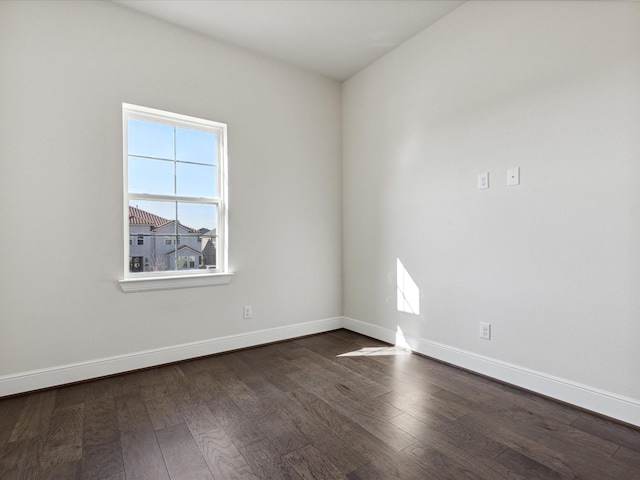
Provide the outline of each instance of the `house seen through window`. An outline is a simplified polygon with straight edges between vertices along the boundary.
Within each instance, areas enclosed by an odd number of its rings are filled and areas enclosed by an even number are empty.
[[[223,251],[226,208],[224,200],[224,180],[226,125],[215,122],[123,103],[125,187],[125,278],[140,275],[165,275],[177,272],[184,273],[223,272],[225,267]]]

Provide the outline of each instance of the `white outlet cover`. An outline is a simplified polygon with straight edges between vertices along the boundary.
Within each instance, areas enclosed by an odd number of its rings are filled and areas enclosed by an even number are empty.
[[[478,189],[488,189],[489,187],[489,174],[488,172],[484,172],[479,174],[478,175]]]
[[[513,168],[509,168],[507,171],[507,184],[508,186],[512,186],[519,185],[520,182],[519,177],[519,167],[515,167]]]
[[[492,339],[491,338],[491,324],[486,322],[480,322],[480,338],[488,340]]]

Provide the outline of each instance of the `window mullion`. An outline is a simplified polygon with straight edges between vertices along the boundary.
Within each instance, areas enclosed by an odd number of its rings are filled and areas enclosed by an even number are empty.
[[[174,264],[175,270],[178,270],[178,250],[179,246],[178,225],[178,202],[176,199],[175,204],[175,209],[174,236],[175,240],[174,259]],[[173,154],[174,176],[174,196],[178,197],[177,196],[177,131],[175,125],[173,127]]]
[[[128,200],[142,200],[160,201],[175,202],[186,203],[207,204],[216,205],[220,204],[220,199],[218,198],[192,197],[155,194],[139,193],[128,193]]]

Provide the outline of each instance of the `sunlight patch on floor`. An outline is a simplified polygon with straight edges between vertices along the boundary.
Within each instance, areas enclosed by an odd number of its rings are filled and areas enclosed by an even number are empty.
[[[364,347],[358,350],[337,355],[339,357],[346,357],[369,356],[387,356],[410,355],[411,352],[403,348],[398,347],[394,346],[388,347]]]

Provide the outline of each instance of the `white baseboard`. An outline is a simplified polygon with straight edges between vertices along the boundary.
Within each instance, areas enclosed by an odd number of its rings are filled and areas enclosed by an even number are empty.
[[[547,396],[636,426],[640,426],[640,400],[630,398],[519,366],[420,338],[414,338],[403,335],[403,341],[413,351],[444,362]],[[343,318],[343,328],[396,345],[396,335],[395,331],[350,318]]]
[[[229,351],[344,328],[395,345],[397,341],[395,331],[350,318],[337,317],[320,320],[177,345],[125,355],[99,359],[81,363],[65,365],[0,377],[0,397],[72,383]],[[404,336],[402,341],[413,351],[492,378],[616,419],[640,427],[640,401],[494,359],[420,338]]]
[[[0,397],[67,384],[180,361],[288,339],[342,328],[343,322],[341,317],[332,318],[228,336],[118,356],[59,366],[0,377]]]

